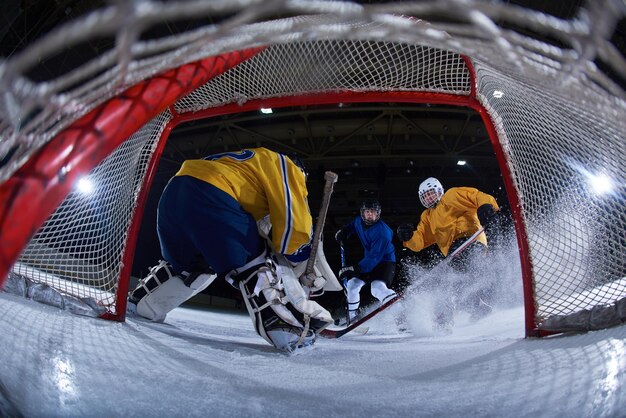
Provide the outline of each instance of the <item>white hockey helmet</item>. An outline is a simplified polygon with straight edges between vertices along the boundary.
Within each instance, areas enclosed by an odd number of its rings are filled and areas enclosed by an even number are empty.
[[[430,208],[436,205],[440,200],[444,193],[444,190],[441,184],[437,179],[433,177],[429,177],[420,184],[419,189],[419,198],[423,206]]]

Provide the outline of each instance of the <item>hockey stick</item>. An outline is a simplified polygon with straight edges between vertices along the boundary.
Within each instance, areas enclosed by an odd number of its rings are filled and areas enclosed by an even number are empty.
[[[313,273],[314,265],[325,221],[330,201],[331,194],[332,194],[334,185],[337,181],[338,177],[336,173],[330,171],[326,171],[324,177],[326,181],[324,188],[322,202],[311,245],[311,252],[306,266],[305,277],[307,277]]]
[[[454,258],[458,256],[461,252],[465,250],[472,244],[473,244],[481,233],[484,232],[484,227],[481,226],[479,229],[464,242],[454,251],[450,254],[441,262],[431,269],[428,273],[431,274],[438,271],[438,270],[451,263]]]
[[[340,254],[341,268],[344,269],[342,268],[346,267],[345,258],[345,249],[342,242],[340,244]],[[344,278],[342,282],[342,283],[344,287],[344,292],[346,292],[346,297],[347,295],[347,280]]]
[[[392,305],[403,298],[403,294],[398,294],[396,297],[377,307],[371,311],[364,315],[357,318],[351,324],[344,328],[338,329],[330,329],[326,328],[320,332],[320,335],[329,338],[338,338],[350,332],[359,327],[372,318]]]
[[[464,250],[475,241],[482,232],[484,232],[484,227],[482,226],[471,236],[460,246],[452,253],[446,258],[448,264],[451,261],[448,261],[452,259],[455,257]]]
[[[346,299],[346,315],[349,315],[348,310],[348,297],[347,284],[348,280],[344,277],[341,282],[341,284],[343,288],[344,295]],[[346,267],[345,256],[345,249],[342,241],[339,243],[340,251],[340,255],[341,269],[345,268]]]
[[[345,250],[343,244],[343,242],[340,242],[340,256],[341,266],[342,268],[345,267]]]

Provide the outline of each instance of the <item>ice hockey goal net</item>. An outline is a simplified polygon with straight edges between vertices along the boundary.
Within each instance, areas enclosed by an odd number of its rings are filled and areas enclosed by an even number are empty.
[[[0,82],[3,93],[0,105],[0,283],[9,277],[25,279],[25,288],[46,285],[96,307],[100,316],[123,321],[130,270],[142,211],[153,173],[169,132],[180,122],[266,107],[365,101],[450,104],[476,109],[486,125],[503,176],[514,217],[523,273],[527,335],[610,326],[624,320],[626,288],[625,94],[618,78],[626,73],[626,60],[610,41],[617,24],[626,16],[622,1],[591,1],[571,19],[560,19],[505,3],[453,0],[360,5],[343,2],[273,2],[286,18],[268,20],[263,2],[129,2],[108,7],[57,29],[19,54],[0,63]],[[102,32],[115,37],[117,46],[70,72],[42,82],[29,77],[40,59]],[[209,24],[198,18],[193,28],[177,34],[145,39],[140,35],[161,22],[209,15],[218,17]],[[80,191],[75,186],[86,175],[94,189]],[[589,185],[594,182],[604,185],[605,194]]]

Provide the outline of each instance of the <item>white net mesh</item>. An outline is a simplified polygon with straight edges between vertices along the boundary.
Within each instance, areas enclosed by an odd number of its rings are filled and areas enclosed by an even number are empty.
[[[262,98],[293,97],[336,92],[417,92],[471,97],[475,87],[475,100],[485,109],[494,127],[514,192],[519,203],[518,230],[525,240],[532,315],[535,326],[547,318],[617,302],[626,296],[625,143],[626,95],[609,75],[626,73],[625,59],[610,42],[612,28],[626,15],[623,1],[592,1],[572,20],[563,20],[503,3],[475,1],[435,1],[361,6],[343,2],[274,2],[277,9],[298,17],[264,22],[263,2],[136,2],[116,5],[58,30],[19,55],[0,64],[0,85],[4,92],[0,108],[0,181],[6,181],[45,144],[84,114],[128,88],[153,75],[205,57],[262,45],[262,51],[172,104],[175,115],[162,114],[136,133],[90,174],[100,186],[90,197],[71,193],[24,250],[14,272],[42,271],[42,279],[67,293],[96,298],[108,306],[113,306],[128,234],[138,202],[137,197],[159,137],[168,122],[175,116]],[[115,34],[116,47],[71,72],[45,82],[34,82],[25,75],[36,66],[36,56],[64,48],[67,39],[81,39],[101,33]],[[142,39],[137,31],[167,20],[187,18],[209,12],[223,19],[218,23],[200,24],[193,30],[154,39]],[[594,195],[587,182],[602,174],[611,178],[617,189],[606,195]],[[549,43],[532,35],[540,34],[556,41]],[[595,64],[601,61],[608,74]],[[405,17],[418,16],[426,21]]]
[[[213,80],[177,102],[175,109],[180,113],[195,111],[239,101],[261,98],[292,96],[341,90],[357,91],[414,91],[448,93],[462,95],[469,95],[469,72],[459,54],[421,46],[392,43],[357,41],[321,41],[270,46],[259,54]]]
[[[35,234],[12,271],[34,281],[44,283],[66,294],[95,300],[101,305],[114,310],[122,265],[122,259],[128,240],[128,233],[138,202],[138,193],[143,184],[148,164],[165,125],[171,118],[168,111],[144,125],[142,129],[129,138],[82,180],[94,187],[72,191],[43,226]]]
[[[497,124],[500,140],[507,152],[507,157],[519,195],[528,236],[530,256],[533,265],[535,297],[539,319],[558,314],[565,314],[614,301],[621,292],[613,290],[593,296],[593,300],[576,300],[575,295],[584,290],[624,277],[624,223],[619,214],[624,208],[624,189],[598,197],[589,185],[589,173],[607,173],[621,185],[625,179],[623,128],[612,116],[616,113],[599,112],[591,107],[601,107],[605,97],[598,97],[590,103],[581,104],[561,96],[560,92],[547,91],[477,65],[478,90],[483,101]],[[626,291],[622,283],[621,290],[622,298]],[[590,99],[595,93],[587,92]],[[559,304],[550,303],[562,299]],[[567,299],[572,294],[575,300]]]

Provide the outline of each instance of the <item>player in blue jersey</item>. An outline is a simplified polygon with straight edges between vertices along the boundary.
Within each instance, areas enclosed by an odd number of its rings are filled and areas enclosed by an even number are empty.
[[[311,252],[312,220],[307,200],[306,173],[297,160],[262,147],[212,155],[202,159],[185,161],[180,169],[167,185],[161,196],[158,207],[157,228],[163,259],[129,296],[129,311],[156,321],[162,321],[170,311],[204,289],[219,275],[241,291],[257,332],[277,348],[289,350],[313,343],[317,332],[333,321],[330,314],[316,302],[308,300],[309,288],[303,287],[300,281]],[[325,282],[338,283],[321,250],[317,253],[314,270],[315,286],[323,288]],[[265,230],[258,225],[268,225]]]
[[[365,284],[370,283],[371,295],[383,303],[396,296],[395,292],[389,288],[394,278],[396,265],[395,248],[392,243],[393,233],[389,226],[380,219],[381,213],[381,204],[375,200],[367,200],[361,206],[359,216],[336,232],[335,239],[343,246],[344,241],[354,234],[358,237],[364,251],[364,256],[360,261],[352,265],[344,266],[340,273],[340,280],[344,281],[347,292],[348,318],[349,322],[356,316],[360,305],[360,291]]]

